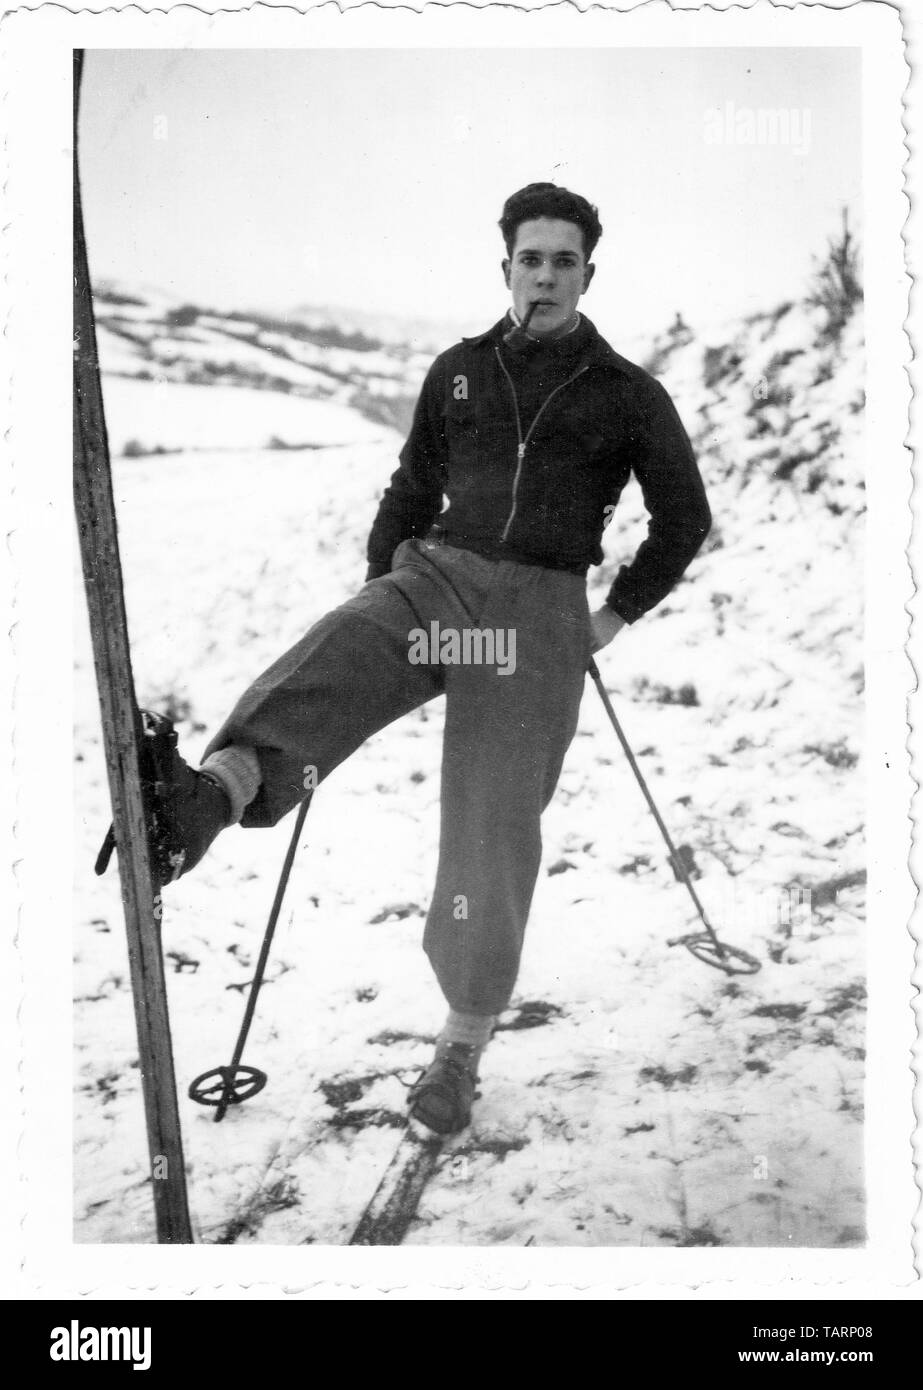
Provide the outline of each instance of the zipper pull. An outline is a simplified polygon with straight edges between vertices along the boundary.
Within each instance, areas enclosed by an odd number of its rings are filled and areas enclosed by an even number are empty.
[[[517,447],[517,460],[521,463],[525,455],[526,449],[526,442],[520,442]]]

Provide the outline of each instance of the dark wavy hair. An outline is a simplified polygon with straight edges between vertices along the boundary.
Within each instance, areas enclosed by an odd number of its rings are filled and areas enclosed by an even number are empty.
[[[586,260],[590,259],[602,234],[597,208],[580,195],[548,182],[536,182],[528,185],[514,193],[506,200],[499,223],[508,255],[512,255],[518,228],[522,222],[542,217],[564,220],[574,223],[581,228]]]

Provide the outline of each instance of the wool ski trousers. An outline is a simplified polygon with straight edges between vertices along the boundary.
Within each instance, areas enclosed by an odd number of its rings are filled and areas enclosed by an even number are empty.
[[[438,870],[424,933],[424,947],[449,1006],[459,1011],[491,1015],[507,1007],[515,982],[541,854],[540,817],[552,796],[575,728],[593,641],[584,579],[576,574],[503,560],[492,560],[438,541],[405,540],[396,548],[390,573],[366,583],[358,594],[323,617],[246,691],[209,745],[206,755],[231,744],[249,746],[258,755],[263,785],[243,815],[243,826],[272,826],[305,796],[305,768],[315,767],[317,784],[376,731],[442,693],[446,696]],[[494,647],[506,662],[464,659],[485,646],[464,642],[464,632],[501,634]],[[428,660],[420,661],[420,632],[429,639]]]

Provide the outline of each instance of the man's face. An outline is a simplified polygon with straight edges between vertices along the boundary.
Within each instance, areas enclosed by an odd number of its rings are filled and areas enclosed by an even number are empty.
[[[511,291],[514,310],[522,321],[533,301],[538,303],[529,324],[529,333],[539,337],[553,337],[571,328],[579,299],[590,283],[595,267],[585,260],[582,229],[574,223],[565,220],[542,217],[520,223],[510,259],[502,261],[506,285]]]

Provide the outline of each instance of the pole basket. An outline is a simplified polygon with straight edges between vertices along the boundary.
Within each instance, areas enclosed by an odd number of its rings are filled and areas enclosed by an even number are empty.
[[[757,973],[761,967],[761,962],[755,957],[747,952],[718,941],[717,937],[707,932],[686,935],[669,941],[670,946],[683,945],[699,960],[730,975],[749,975]]]

